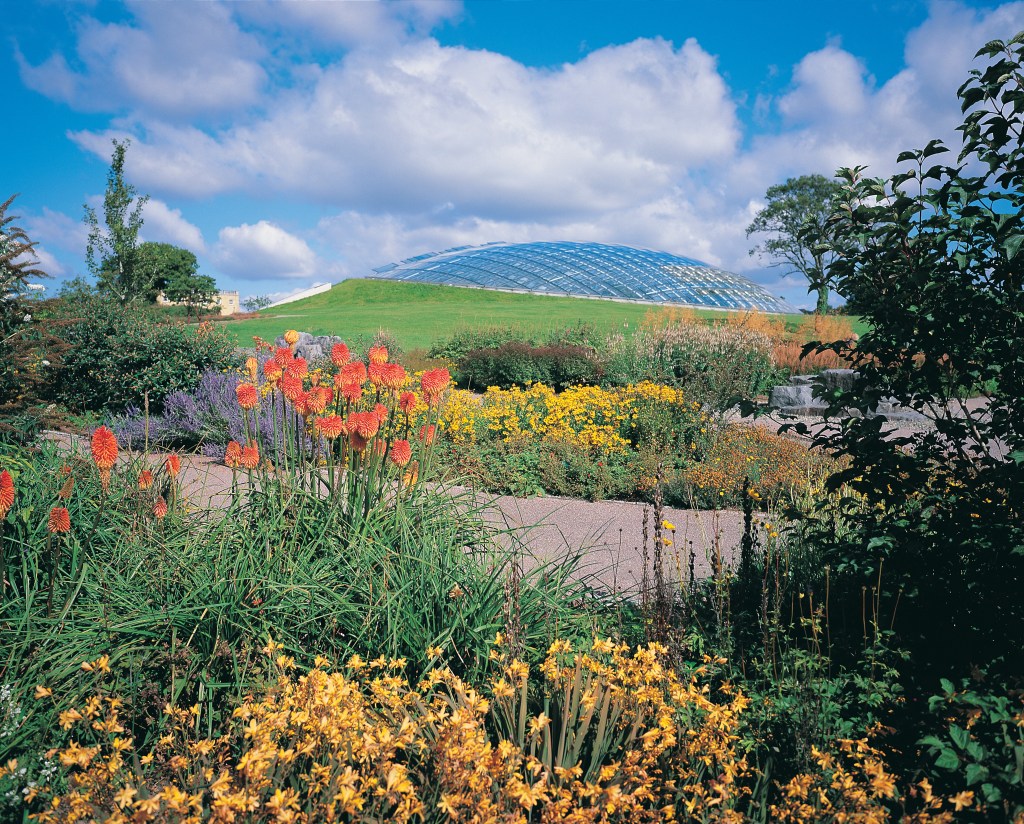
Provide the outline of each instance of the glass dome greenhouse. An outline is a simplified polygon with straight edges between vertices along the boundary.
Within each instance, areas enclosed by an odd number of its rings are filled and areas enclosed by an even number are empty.
[[[771,313],[788,313],[797,311],[783,299],[773,296],[752,281],[697,260],[672,254],[617,245],[579,242],[534,242],[517,244],[493,243],[480,246],[465,246],[421,255],[374,269],[372,278],[553,295],[595,298],[720,309],[755,310]]]

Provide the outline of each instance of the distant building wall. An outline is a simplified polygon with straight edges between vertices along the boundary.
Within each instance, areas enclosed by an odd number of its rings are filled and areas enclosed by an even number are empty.
[[[207,308],[212,309],[217,308],[221,316],[235,314],[240,312],[240,300],[238,291],[220,291],[215,296]],[[168,300],[162,291],[156,295],[156,303],[160,305],[184,305],[178,302]]]

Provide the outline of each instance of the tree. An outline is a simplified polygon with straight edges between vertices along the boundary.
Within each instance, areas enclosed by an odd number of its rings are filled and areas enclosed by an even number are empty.
[[[247,298],[242,304],[245,309],[250,312],[256,312],[268,307],[273,301],[268,295],[254,295]]]
[[[46,273],[35,266],[38,262],[33,253],[36,243],[30,240],[25,230],[12,224],[18,217],[6,214],[8,209],[16,198],[16,193],[0,205],[0,301],[8,306],[8,311],[15,298],[27,291],[29,277],[47,277]]]
[[[862,167],[840,170],[842,193],[820,239],[834,257],[830,269],[839,293],[856,304],[870,329],[855,342],[837,342],[827,347],[850,358],[861,379],[855,391],[832,394],[832,408],[855,407],[865,415],[846,419],[837,433],[820,435],[818,443],[845,456],[849,467],[831,478],[831,488],[856,493],[845,500],[848,534],[827,539],[835,547],[830,568],[862,577],[853,591],[873,586],[882,574],[889,593],[902,592],[897,625],[899,640],[913,651],[915,663],[940,668],[987,664],[1001,658],[1006,672],[1024,672],[1024,648],[1011,640],[1024,638],[1024,402],[1024,94],[1024,31],[1008,42],[992,41],[977,53],[987,61],[960,89],[962,148],[953,166],[939,161],[948,150],[939,140],[897,158],[905,168],[887,180],[867,178]],[[881,400],[893,398],[933,419],[934,427],[887,437],[875,412]]]
[[[101,290],[110,294],[123,304],[145,297],[151,288],[150,273],[139,266],[139,250],[138,235],[143,223],[142,210],[149,196],[138,196],[134,187],[125,183],[123,174],[125,155],[130,142],[113,140],[114,147],[104,200],[104,223],[105,229],[101,229],[94,209],[86,204],[84,220],[89,228],[87,251],[87,263]]]
[[[38,394],[49,376],[50,363],[45,356],[51,341],[32,320],[32,313],[22,299],[29,288],[29,279],[48,276],[39,266],[33,252],[36,245],[22,228],[13,223],[18,218],[7,213],[17,194],[0,203],[0,435],[29,431],[25,421],[14,419],[38,400]]]
[[[766,192],[767,205],[755,217],[746,230],[746,235],[762,234],[771,236],[750,250],[750,254],[768,258],[771,266],[785,266],[804,275],[810,286],[809,291],[817,292],[816,314],[827,314],[831,279],[830,269],[833,253],[820,245],[825,238],[828,219],[841,188],[837,182],[821,175],[813,174],[788,179],[785,183],[771,186]]]
[[[215,280],[211,277],[206,275],[181,273],[175,275],[168,283],[164,291],[166,297],[171,301],[185,305],[189,314],[194,311],[197,317],[202,310],[210,305],[217,294],[217,288]]]

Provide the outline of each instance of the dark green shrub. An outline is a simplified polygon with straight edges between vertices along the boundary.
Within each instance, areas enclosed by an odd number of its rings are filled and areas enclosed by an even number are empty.
[[[75,410],[122,410],[131,405],[142,407],[147,392],[151,411],[160,411],[164,397],[175,391],[194,389],[205,371],[228,368],[232,361],[233,345],[224,332],[208,325],[192,327],[179,323],[160,322],[160,315],[137,306],[127,309],[111,302],[94,299],[69,304],[61,301],[51,309],[50,327],[66,344],[61,366],[49,388],[52,398]]]
[[[537,470],[543,488],[552,494],[595,501],[627,495],[634,491],[636,482],[632,456],[585,448],[568,442],[550,441],[541,444],[538,453]]]
[[[522,331],[508,327],[494,326],[496,327],[469,328],[458,331],[447,340],[436,343],[428,352],[430,358],[441,358],[457,361],[474,350],[498,348],[508,343],[534,344],[536,340]]]
[[[572,385],[588,385],[597,383],[604,372],[601,364],[590,348],[572,345],[533,346],[525,343],[511,342],[494,349],[480,349],[469,352],[457,362],[457,375],[460,385],[479,390],[492,386],[507,388],[514,385],[523,386],[532,383],[543,383],[559,390]]]

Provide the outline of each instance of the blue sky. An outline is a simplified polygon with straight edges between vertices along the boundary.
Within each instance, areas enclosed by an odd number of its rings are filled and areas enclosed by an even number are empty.
[[[149,197],[142,236],[191,249],[220,286],[251,294],[279,294],[366,273],[375,266],[431,250],[498,240],[591,240],[660,249],[701,259],[750,276],[799,305],[810,305],[804,283],[749,256],[745,231],[768,186],[792,176],[864,163],[878,176],[892,172],[896,154],[938,136],[954,142],[959,113],[955,94],[982,43],[1024,30],[1024,3],[970,2],[681,2],[594,0],[398,0],[394,2],[77,2],[25,0],[7,20],[0,67],[8,119],[0,134],[4,173],[0,199],[20,191],[14,212],[39,246],[38,257],[57,283],[85,271],[83,203],[100,204],[113,138],[131,138],[126,177]]]

